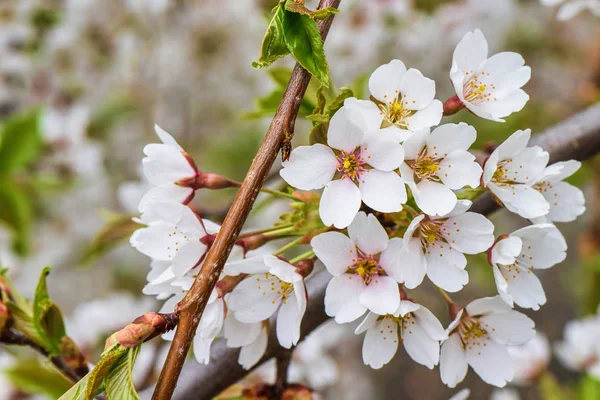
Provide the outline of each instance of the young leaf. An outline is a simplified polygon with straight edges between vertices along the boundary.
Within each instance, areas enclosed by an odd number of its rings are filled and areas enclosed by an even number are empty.
[[[134,363],[141,348],[141,344],[136,347],[128,349],[128,352],[120,357],[111,369],[111,371],[106,378],[106,395],[108,400],[140,400],[133,384],[132,371]]]
[[[262,43],[261,54],[258,60],[251,65],[255,68],[261,68],[269,66],[275,61],[289,54],[290,52],[284,40],[284,18],[285,10],[283,4],[279,4],[275,9],[273,17],[268,27]]]
[[[22,168],[34,160],[42,149],[43,139],[39,129],[39,112],[35,110],[23,114],[19,114],[6,119],[0,130],[0,174],[4,174],[8,172]]]
[[[29,244],[29,236],[33,215],[33,205],[30,197],[21,187],[16,185],[6,176],[0,175],[0,220],[12,228],[13,234],[13,249],[19,254],[24,255],[28,252]]]
[[[58,397],[72,386],[72,382],[54,368],[46,366],[36,359],[17,359],[15,363],[0,372],[5,375],[14,387],[27,394],[45,394],[54,399]]]
[[[64,323],[61,311],[50,299],[47,291],[46,276],[50,273],[51,267],[45,267],[42,272],[35,294],[33,306],[33,322],[39,335],[44,342],[46,348],[52,356],[59,354],[59,348],[62,339],[66,334]]]
[[[319,123],[314,126],[309,135],[309,144],[312,145],[318,143],[327,145],[327,137],[328,123]]]
[[[81,262],[82,266],[88,266],[98,258],[109,252],[110,250],[126,241],[136,229],[140,228],[140,225],[132,220],[130,216],[117,214],[109,219],[106,224],[96,235],[89,246],[84,250]]]
[[[354,96],[353,90],[348,87],[343,87],[339,89],[340,91],[337,96],[332,102],[329,107],[328,113],[331,118],[343,105],[345,100]]]
[[[288,48],[291,53],[298,62],[309,72],[318,79],[323,86],[329,87],[329,71],[322,40],[317,24],[312,18],[307,15],[287,11],[283,14],[283,35]]]

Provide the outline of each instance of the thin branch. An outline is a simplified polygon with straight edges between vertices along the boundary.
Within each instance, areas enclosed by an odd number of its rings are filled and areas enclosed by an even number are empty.
[[[288,384],[288,371],[291,361],[292,357],[293,349],[285,349],[276,357],[276,371],[275,394],[275,398],[280,399],[286,388]]]
[[[533,138],[532,143],[540,145],[550,152],[552,162],[570,159],[584,160],[593,156],[600,152],[600,105],[595,105],[581,112],[568,120],[546,130]],[[208,399],[214,397],[231,385],[243,378],[248,372],[241,367],[237,362],[239,350],[227,348],[223,340],[213,344],[211,351],[212,360],[209,365],[190,364],[184,372],[175,396],[176,400]],[[301,327],[301,339],[328,320],[323,308],[325,289],[331,277],[325,270],[308,279],[307,288],[309,301]],[[285,350],[278,344],[274,326],[270,333],[267,351],[259,364],[279,355]],[[498,208],[493,201],[490,208],[490,199],[485,195],[477,200],[472,208],[484,214],[489,214]],[[149,399],[151,393],[148,391],[141,393],[142,399]]]
[[[50,360],[53,365],[66,377],[74,383],[78,382],[85,374],[81,375],[70,368],[65,359],[59,356],[50,356],[50,353],[43,347],[34,342],[21,333],[9,329],[1,333],[0,339],[0,343],[11,345],[26,346],[36,351],[46,358]]]
[[[171,399],[193,338],[210,294],[216,283],[238,235],[242,228],[267,175],[278,153],[287,132],[294,126],[301,102],[312,76],[297,63],[293,71],[277,111],[261,145],[214,242],[206,257],[204,264],[194,283],[182,301],[177,305],[176,310],[180,316],[179,324],[162,370],[153,396],[154,400],[167,400]],[[323,40],[325,40],[333,19],[333,16],[318,22]],[[338,7],[341,0],[320,0],[319,8]]]

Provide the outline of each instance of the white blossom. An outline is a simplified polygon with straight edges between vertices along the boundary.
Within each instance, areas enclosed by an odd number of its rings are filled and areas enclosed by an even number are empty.
[[[540,281],[532,271],[536,269],[547,269],[563,261],[566,257],[567,244],[559,230],[553,224],[537,224],[522,228],[502,238],[496,242],[491,250],[490,258],[498,291],[503,300],[512,307],[514,302],[521,307],[537,310],[546,302],[546,296]]]
[[[527,147],[532,132],[528,129],[517,131],[495,149],[485,163],[483,171],[482,182],[502,203],[507,209],[525,218],[537,218],[548,214],[550,207],[544,196],[532,187],[538,177],[542,176],[550,155],[539,146]]]
[[[403,62],[399,60],[394,60],[377,68],[369,78],[369,88],[372,101],[351,99],[346,100],[345,104],[363,112],[367,123],[371,130],[380,129],[384,131],[380,133],[391,137],[398,141],[402,141],[411,136],[413,132],[439,124],[443,113],[442,103],[435,99],[435,82],[423,76],[421,72],[412,68],[407,70]]]
[[[172,273],[176,276],[182,276],[187,272],[199,265],[207,248],[207,244],[202,240],[218,232],[219,226],[210,221],[200,219],[190,208],[179,203],[158,201],[150,204],[142,211],[141,222],[148,226],[134,232],[130,240],[132,246],[144,254],[158,261],[169,261],[172,266]]]
[[[586,317],[581,319],[568,322],[564,328],[563,341],[556,344],[555,349],[555,353],[563,365],[572,370],[577,371],[584,371],[600,379],[600,342],[597,337],[600,337],[600,307],[596,315]]]
[[[225,320],[224,331],[224,336],[227,340],[226,345],[231,348],[241,348],[238,358],[238,362],[244,369],[248,370],[258,363],[264,354],[266,350],[268,342],[268,330],[269,326],[268,321],[264,321],[255,323],[243,323],[237,320],[232,312],[229,312]]]
[[[429,215],[441,215],[448,214],[456,206],[457,198],[453,191],[468,186],[475,188],[479,186],[482,173],[482,169],[468,149],[476,139],[476,132],[474,128],[464,123],[458,124],[446,124],[434,129],[431,133],[428,128],[417,132],[404,142],[405,159],[400,168],[401,175],[411,190],[417,204],[422,211]]]
[[[544,5],[550,7],[560,5],[557,15],[557,19],[563,21],[571,19],[582,11],[589,10],[594,16],[600,16],[600,0],[539,0]]]
[[[451,213],[441,217],[432,217],[421,214],[412,220],[404,235],[402,249],[392,255],[392,276],[410,289],[417,287],[427,275],[434,284],[443,289],[452,292],[459,291],[469,280],[468,274],[465,269],[467,262],[464,254],[476,254],[486,250],[494,243],[494,225],[483,215],[466,211],[471,207],[471,202],[466,200],[459,200]]]
[[[479,29],[467,33],[458,44],[454,52],[450,77],[457,95],[467,109],[480,117],[500,122],[504,122],[503,118],[523,108],[530,97],[520,88],[529,81],[531,74],[530,67],[524,66],[525,62],[522,56],[513,52],[504,52],[496,54],[488,58],[488,43]]]
[[[236,319],[244,323],[257,323],[269,318],[278,311],[276,331],[279,342],[284,348],[290,348],[298,342],[300,337],[300,325],[307,305],[307,295],[303,276],[296,271],[296,267],[283,260],[271,255],[265,255],[228,263],[225,270],[226,275],[249,274],[234,289],[226,298],[228,308],[233,311]]]
[[[520,395],[519,397],[518,391],[512,388],[504,388],[502,389],[495,389],[493,390],[491,395],[490,396],[490,400],[520,400]]]
[[[550,345],[546,336],[538,332],[533,339],[519,346],[509,346],[508,350],[515,368],[515,373],[511,384],[520,385],[532,384],[547,368],[551,360],[551,352]]]
[[[380,315],[370,312],[356,329],[355,333],[359,334],[366,331],[366,335],[363,343],[362,354],[364,363],[376,369],[380,368],[391,360],[397,351],[399,342],[402,342],[407,353],[414,361],[431,369],[439,363],[440,341],[447,339],[447,333],[433,313],[423,306],[408,300],[401,300],[397,310],[387,315]]]
[[[400,296],[397,280],[393,278],[393,267],[396,257],[402,246],[401,238],[389,239],[385,230],[373,214],[367,215],[360,211],[348,229],[349,237],[339,232],[327,232],[314,237],[311,242],[314,252],[333,276],[327,287],[325,297],[325,312],[339,323],[344,323],[356,320],[368,310],[381,315],[392,314],[399,308]]]
[[[466,400],[469,398],[470,394],[470,390],[467,388],[463,388],[452,396],[449,400]]]
[[[585,199],[582,191],[578,188],[564,181],[564,179],[569,177],[579,169],[581,165],[580,161],[571,160],[563,162],[558,162],[546,167],[541,176],[538,177],[532,187],[539,191],[544,197],[549,205],[549,213],[539,219],[551,222],[568,222],[573,221],[585,211]]]
[[[493,386],[502,387],[514,377],[514,367],[506,346],[523,344],[535,337],[534,322],[523,314],[513,310],[498,296],[484,298],[473,301],[466,308],[461,310],[448,328],[449,338],[442,344],[440,358],[440,372],[442,381],[450,387],[454,387],[465,378],[469,365],[481,377],[483,381]]]
[[[142,161],[144,174],[148,180],[154,187],[145,194],[140,203],[139,207],[141,212],[149,202],[156,201],[172,201],[185,204],[192,200],[195,190],[189,183],[194,181],[198,174],[197,168],[193,161],[172,136],[162,129],[157,125],[155,125],[155,130],[162,142],[161,144],[147,144],[144,149],[145,156]]]
[[[383,212],[399,212],[407,197],[404,182],[396,172],[405,157],[402,146],[392,138],[375,131],[369,131],[363,113],[352,110],[344,106],[331,119],[327,136],[328,146],[320,144],[298,147],[293,150],[289,160],[283,163],[283,168],[280,172],[283,179],[292,186],[302,190],[324,189],[320,203],[319,213],[324,224],[328,226],[333,225],[337,228],[345,228],[351,223],[363,202],[372,209]]]

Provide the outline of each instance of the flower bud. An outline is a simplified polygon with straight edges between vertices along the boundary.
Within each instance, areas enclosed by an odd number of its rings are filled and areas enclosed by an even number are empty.
[[[237,187],[240,185],[237,183],[232,181],[221,175],[212,173],[205,173],[201,171],[197,171],[197,175],[181,179],[175,182],[177,185],[194,189],[195,190],[207,188],[213,190],[233,187]]]
[[[448,116],[448,115],[452,115],[456,113],[466,106],[464,104],[457,95],[456,95],[452,97],[451,97],[444,102],[443,105],[443,115]]]
[[[231,292],[237,285],[240,282],[248,275],[246,274],[242,274],[235,276],[226,276],[222,279],[217,282],[215,287],[219,293],[219,297],[224,297],[226,294]]]
[[[143,315],[137,318],[130,324],[121,330],[115,333],[108,338],[106,342],[105,349],[111,347],[114,343],[118,343],[127,348],[132,348],[142,343],[168,331],[174,328],[178,321],[178,316],[173,314],[160,314],[155,312],[151,312]]]
[[[313,271],[314,265],[314,261],[311,259],[304,259],[295,264],[296,268],[296,272],[305,278]]]

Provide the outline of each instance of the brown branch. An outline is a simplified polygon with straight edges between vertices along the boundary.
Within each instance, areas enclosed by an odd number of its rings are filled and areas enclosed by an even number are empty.
[[[304,95],[311,77],[309,73],[297,64],[294,68],[280,104],[271,124],[235,199],[212,246],[207,255],[203,266],[190,290],[176,308],[180,316],[179,324],[152,398],[158,400],[167,400],[171,399],[193,338],[210,294],[215,285],[237,237],[252,207],[262,185],[278,153],[284,139],[286,131],[293,127]],[[333,19],[333,16],[318,22],[323,41],[325,40]],[[341,0],[320,0],[319,8],[338,7]]]
[[[600,105],[594,105],[562,123],[556,125],[535,136],[532,140],[532,144],[538,144],[550,152],[552,162],[570,159],[584,160],[591,157],[600,152]],[[231,385],[243,378],[248,372],[241,367],[237,362],[239,350],[227,348],[223,340],[213,344],[211,351],[213,361],[208,365],[193,364],[188,366],[184,372],[175,397],[176,400],[186,400],[212,398]],[[303,338],[328,319],[324,311],[324,297],[326,286],[332,277],[324,270],[307,281],[307,287],[309,300],[306,312],[301,327],[301,338]],[[278,345],[274,326],[270,333],[267,351],[259,364],[279,355],[287,350]],[[482,196],[475,203],[472,209],[484,214],[490,214],[498,208],[496,204],[487,196]],[[150,396],[150,392],[142,392],[141,397],[147,400]]]
[[[533,136],[529,145],[538,145],[550,153],[550,161],[551,163],[573,159],[583,161],[597,154],[600,148],[600,104],[596,104],[566,120],[547,129],[539,134]],[[499,209],[499,205],[488,192],[478,198],[471,209],[471,211],[484,214],[490,214]]]
[[[63,357],[57,356],[50,356],[50,354],[44,347],[39,345],[20,333],[10,329],[3,331],[0,337],[0,343],[11,345],[26,346],[36,351],[46,358],[50,360],[53,365],[66,377],[74,383],[78,382],[85,374],[79,374],[69,367],[68,363]]]

